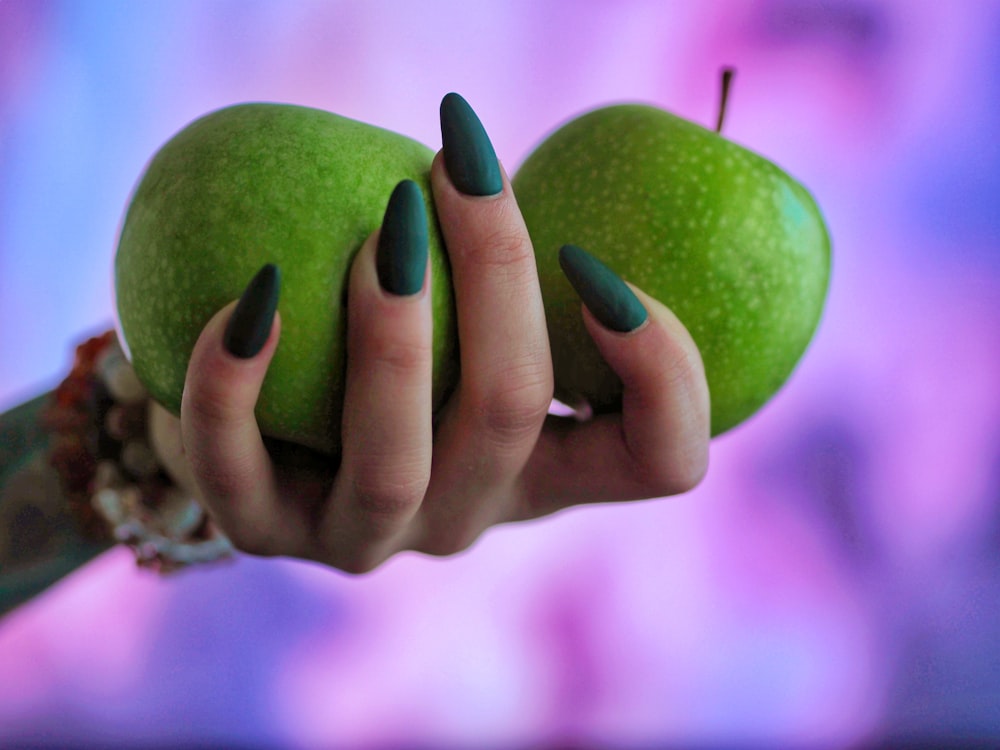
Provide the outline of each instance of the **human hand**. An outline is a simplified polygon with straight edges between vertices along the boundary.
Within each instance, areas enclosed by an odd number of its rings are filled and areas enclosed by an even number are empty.
[[[576,504],[657,497],[687,491],[699,482],[707,468],[710,398],[699,353],[687,330],[669,310],[574,247],[563,249],[563,266],[584,301],[584,323],[604,357],[624,383],[622,412],[582,421],[548,414],[553,393],[552,365],[533,250],[509,183],[477,118],[462,98],[450,94],[442,103],[443,150],[434,160],[431,177],[437,212],[449,254],[457,311],[461,364],[460,384],[436,416],[431,411],[431,308],[427,281],[426,238],[420,240],[420,192],[401,183],[390,200],[382,230],[369,237],[353,262],[349,281],[347,363],[341,456],[337,459],[310,455],[307,460],[278,459],[258,428],[253,412],[260,387],[280,337],[280,315],[275,312],[279,282],[273,267],[261,271],[241,300],[222,309],[207,324],[194,348],[185,385],[179,429],[186,473],[215,520],[239,549],[252,554],[298,556],[354,573],[369,571],[403,549],[445,556],[465,549],[494,524],[536,518]],[[383,239],[402,226],[411,239]]]

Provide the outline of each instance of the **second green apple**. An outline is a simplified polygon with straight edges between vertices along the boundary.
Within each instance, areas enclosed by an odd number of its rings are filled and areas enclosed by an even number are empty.
[[[624,278],[669,306],[691,332],[704,362],[711,398],[713,436],[724,432],[753,415],[786,381],[815,333],[824,305],[830,276],[830,243],[826,226],[814,199],[798,182],[769,161],[703,127],[654,107],[639,104],[604,107],[574,119],[547,138],[520,167],[512,183],[534,244],[549,330],[558,398],[572,405],[585,401],[598,413],[621,408],[622,383],[604,362],[583,325],[579,300],[558,266],[560,245],[571,243],[589,250]]]

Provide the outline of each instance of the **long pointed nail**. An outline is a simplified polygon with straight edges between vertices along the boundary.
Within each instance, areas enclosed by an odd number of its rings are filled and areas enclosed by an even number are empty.
[[[233,356],[243,359],[252,358],[262,349],[268,338],[277,306],[280,290],[280,271],[275,264],[267,264],[255,275],[243,293],[226,327],[223,339],[224,348]]]
[[[416,294],[422,289],[426,273],[428,253],[428,228],[425,204],[419,186],[411,180],[403,180],[396,187],[391,195],[385,213],[376,253],[376,267],[380,284],[384,290],[392,294],[404,296]]]
[[[452,182],[459,191],[468,195],[485,196],[499,194],[503,187],[502,177],[494,148],[480,120],[466,100],[456,93],[449,93],[442,100],[440,110],[443,149],[445,164]]]
[[[619,332],[630,332],[642,325],[648,317],[646,309],[628,286],[618,275],[590,253],[574,245],[564,245],[559,252],[559,260],[561,268],[587,308],[604,327]]]

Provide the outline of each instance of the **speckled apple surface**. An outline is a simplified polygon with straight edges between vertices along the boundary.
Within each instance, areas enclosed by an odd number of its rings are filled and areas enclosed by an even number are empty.
[[[440,404],[457,377],[453,301],[446,257],[434,217],[429,184],[432,150],[404,136],[317,109],[291,105],[256,103],[224,108],[198,119],[172,138],[152,159],[132,197],[121,232],[115,263],[116,300],[120,326],[133,366],[156,400],[178,414],[187,364],[200,331],[215,312],[239,296],[262,264],[275,263],[281,268],[281,339],[258,400],[257,417],[263,433],[329,453],[338,450],[342,407],[346,313],[346,280],[351,260],[366,237],[380,225],[389,196],[400,179],[409,178],[420,184],[428,205],[431,233],[430,261],[434,314],[435,404]]]
[[[671,308],[690,331],[704,360],[711,395],[713,436],[749,418],[781,387],[804,352],[820,320],[829,280],[830,244],[825,224],[813,199],[802,186],[769,161],[700,126],[648,105],[624,104],[599,109],[578,117],[551,134],[527,159],[514,177],[514,188],[534,244],[549,329],[558,398],[572,404],[584,399],[598,412],[619,408],[622,384],[600,356],[582,323],[579,300],[558,265],[558,249],[565,243],[577,244],[598,256],[616,272]]]

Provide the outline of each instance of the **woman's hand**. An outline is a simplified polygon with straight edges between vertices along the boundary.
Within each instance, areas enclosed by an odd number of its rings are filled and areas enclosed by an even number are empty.
[[[449,95],[442,104],[443,150],[433,162],[432,181],[437,211],[449,254],[456,300],[461,362],[460,384],[437,416],[431,414],[431,317],[426,254],[413,191],[401,185],[390,200],[383,228],[365,243],[353,263],[349,284],[347,374],[340,464],[275,461],[256,425],[254,409],[261,384],[280,337],[280,317],[267,308],[277,297],[276,279],[263,273],[238,316],[231,303],[208,322],[193,352],[184,393],[180,427],[184,452],[200,497],[237,547],[252,554],[294,556],[319,561],[349,572],[368,572],[402,549],[444,555],[464,550],[493,524],[535,518],[575,504],[654,497],[684,492],[697,484],[706,470],[709,435],[709,397],[701,360],[692,338],[669,309],[623,282],[581,250],[564,247],[563,266],[583,298],[585,323],[599,350],[624,383],[623,412],[583,421],[549,415],[554,379],[533,249],[508,181],[476,116],[460,96]]]

